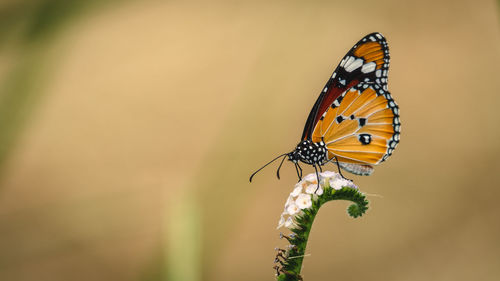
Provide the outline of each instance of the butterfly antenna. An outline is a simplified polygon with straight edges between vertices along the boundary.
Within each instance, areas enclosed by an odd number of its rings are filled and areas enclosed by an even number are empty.
[[[276,160],[283,156],[288,155],[288,153],[284,153],[284,154],[278,156],[260,168],[256,171],[250,176],[249,181],[252,182],[252,179],[254,176],[256,174],[264,168]]]
[[[280,179],[280,177],[279,172],[285,159],[286,159],[286,155],[285,155],[282,160],[277,170],[277,178]]]

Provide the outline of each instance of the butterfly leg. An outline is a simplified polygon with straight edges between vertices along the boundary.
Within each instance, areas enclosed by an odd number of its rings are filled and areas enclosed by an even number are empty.
[[[302,179],[302,170],[298,164],[299,163],[295,163],[295,168],[297,173],[298,179],[299,177],[299,183]],[[299,170],[300,168],[300,172]]]
[[[347,180],[352,181],[352,180],[345,177],[342,173],[340,167],[339,162],[337,158],[338,157],[333,156],[335,157],[335,162],[337,166],[339,174],[340,174],[342,178]]]
[[[314,167],[317,178],[317,190],[316,188],[315,193],[317,192],[320,187],[320,179],[317,167],[318,166],[314,165],[312,166]]]
[[[280,177],[279,172],[281,168],[283,163],[287,156],[285,155],[282,160],[277,170],[277,178],[280,179]]]

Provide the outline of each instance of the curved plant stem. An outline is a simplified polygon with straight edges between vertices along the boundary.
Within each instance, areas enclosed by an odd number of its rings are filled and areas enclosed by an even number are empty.
[[[293,232],[290,236],[281,235],[290,242],[289,249],[283,250],[278,249],[278,254],[276,260],[277,266],[275,267],[278,274],[277,281],[295,281],[302,280],[300,273],[307,243],[311,228],[316,215],[322,205],[329,201],[336,200],[348,200],[354,203],[348,207],[347,212],[351,217],[356,218],[363,215],[368,208],[368,202],[363,194],[357,189],[345,187],[339,190],[332,189],[331,187],[326,187],[322,195],[314,198],[311,207],[306,209],[302,210],[303,213],[295,218],[296,226],[290,230]]]

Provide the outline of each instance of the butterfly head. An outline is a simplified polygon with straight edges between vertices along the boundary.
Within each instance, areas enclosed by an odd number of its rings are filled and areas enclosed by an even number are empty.
[[[264,168],[278,159],[283,157],[277,171],[277,175],[278,179],[280,178],[279,173],[281,167],[285,159],[288,157],[288,160],[294,163],[296,167],[301,170],[298,164],[299,161],[307,164],[314,165],[323,165],[328,162],[327,155],[327,149],[325,143],[322,141],[317,143],[310,140],[305,140],[300,142],[292,152],[279,155],[275,158],[260,168],[251,175],[249,179],[251,183],[253,177],[260,171]]]
[[[294,151],[293,151],[288,154],[288,160],[298,164],[298,161],[311,165],[316,164],[323,165],[327,160],[327,149],[325,143],[322,141],[317,143],[310,140],[304,140],[297,145]]]

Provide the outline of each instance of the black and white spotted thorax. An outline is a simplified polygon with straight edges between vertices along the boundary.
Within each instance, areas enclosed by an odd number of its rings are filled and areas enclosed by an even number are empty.
[[[304,140],[298,144],[294,151],[288,154],[288,160],[297,163],[300,161],[307,164],[312,165],[324,165],[327,161],[327,149],[325,143],[322,141],[317,143],[310,140]]]

